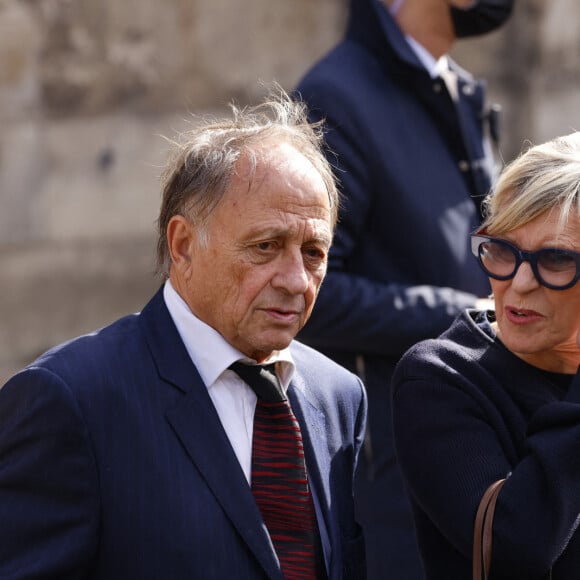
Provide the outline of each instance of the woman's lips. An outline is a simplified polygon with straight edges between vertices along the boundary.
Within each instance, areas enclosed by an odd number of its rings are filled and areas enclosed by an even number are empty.
[[[524,325],[533,323],[539,321],[544,317],[541,314],[535,311],[526,309],[522,309],[510,306],[506,306],[504,310],[506,317],[511,323],[518,325]]]

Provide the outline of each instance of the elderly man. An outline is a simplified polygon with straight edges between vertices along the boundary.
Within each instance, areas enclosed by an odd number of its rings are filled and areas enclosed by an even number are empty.
[[[363,578],[365,565],[362,539],[353,515],[352,479],[364,428],[366,401],[359,379],[293,338],[307,321],[325,272],[337,211],[337,193],[329,166],[321,152],[319,130],[306,122],[304,107],[283,95],[244,112],[233,108],[234,119],[203,123],[184,135],[167,167],[159,223],[158,258],[166,282],[141,313],[128,316],[106,328],[50,350],[0,389],[0,578],[134,580]]]

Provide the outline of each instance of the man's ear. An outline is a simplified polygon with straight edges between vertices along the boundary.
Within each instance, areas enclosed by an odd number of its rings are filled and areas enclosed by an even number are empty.
[[[191,223],[184,217],[180,215],[174,215],[170,220],[167,227],[167,242],[171,260],[172,266],[183,275],[187,273],[191,266],[192,256],[197,237]]]

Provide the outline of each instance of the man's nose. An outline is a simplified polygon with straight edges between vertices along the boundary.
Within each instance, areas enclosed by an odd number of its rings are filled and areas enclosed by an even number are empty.
[[[308,273],[304,262],[304,258],[301,251],[288,251],[279,262],[277,271],[272,280],[272,285],[277,288],[280,288],[291,294],[303,294],[308,289],[309,281]]]

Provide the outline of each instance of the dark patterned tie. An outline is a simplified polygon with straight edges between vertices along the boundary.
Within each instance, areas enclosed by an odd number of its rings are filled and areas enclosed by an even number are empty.
[[[252,491],[270,535],[286,580],[313,579],[324,577],[316,518],[305,467],[304,452],[300,428],[274,372],[274,364],[262,366],[250,366],[237,362],[230,366],[255,392],[258,398],[254,419],[254,427],[252,447]]]

